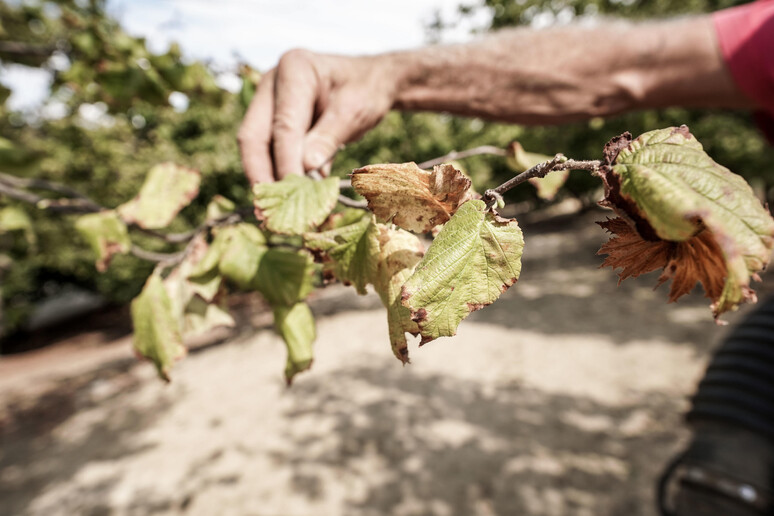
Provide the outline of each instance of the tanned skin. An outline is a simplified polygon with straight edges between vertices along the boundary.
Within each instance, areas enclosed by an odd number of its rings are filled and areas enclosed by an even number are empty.
[[[306,50],[293,50],[282,56],[278,65],[263,77],[238,135],[247,178],[252,182],[266,182],[318,168],[343,144],[359,139],[392,109],[411,111],[436,111],[522,124],[556,124],[644,109],[672,106],[740,108],[752,107],[751,102],[737,89],[720,54],[714,26],[709,15],[674,20],[636,24],[607,21],[595,27],[573,26],[543,30],[517,29],[501,31],[468,44],[433,47],[367,57],[349,57],[317,54]]]

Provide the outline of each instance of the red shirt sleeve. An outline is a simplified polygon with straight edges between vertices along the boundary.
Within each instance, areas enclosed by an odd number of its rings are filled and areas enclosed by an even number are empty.
[[[756,118],[770,141],[774,142],[774,0],[760,0],[755,2],[713,13],[713,18],[722,54],[735,81],[742,92],[755,102],[760,111],[756,114]]]

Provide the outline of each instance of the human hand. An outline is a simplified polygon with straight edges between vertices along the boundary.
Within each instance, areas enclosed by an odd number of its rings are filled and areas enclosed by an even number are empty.
[[[389,56],[369,57],[347,57],[317,54],[306,50],[292,50],[283,55],[276,67],[264,75],[248,110],[239,132],[238,138],[246,175],[251,183],[279,180],[290,174],[302,174],[326,164],[340,146],[358,139],[381,120],[392,106],[396,88],[395,74]]]

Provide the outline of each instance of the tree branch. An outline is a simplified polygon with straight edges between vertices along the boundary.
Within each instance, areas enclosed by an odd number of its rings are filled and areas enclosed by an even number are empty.
[[[339,195],[338,202],[343,205],[351,208],[362,209],[367,209],[368,205],[366,201],[361,201],[349,198],[343,195]]]
[[[26,57],[46,57],[51,55],[57,48],[53,46],[47,46],[33,45],[22,42],[14,41],[0,41],[0,53],[9,54]]]
[[[553,158],[545,162],[536,165],[512,178],[494,189],[487,190],[483,195],[483,199],[489,207],[493,206],[503,194],[518,185],[527,181],[532,178],[542,178],[552,171],[567,170],[581,170],[596,171],[603,163],[599,160],[583,160],[583,161],[568,159],[562,154],[558,154]]]
[[[498,147],[487,145],[483,145],[462,151],[452,151],[445,155],[418,164],[419,168],[425,169],[433,167],[442,163],[459,159],[463,159],[474,156],[481,155],[491,155],[503,157],[507,156],[507,151]]]

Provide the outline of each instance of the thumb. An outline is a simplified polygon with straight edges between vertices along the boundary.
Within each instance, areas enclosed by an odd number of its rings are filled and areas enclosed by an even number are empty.
[[[319,168],[326,164],[342,145],[349,140],[350,132],[345,120],[332,110],[325,111],[317,122],[307,134],[304,141],[303,166],[307,171]]]

